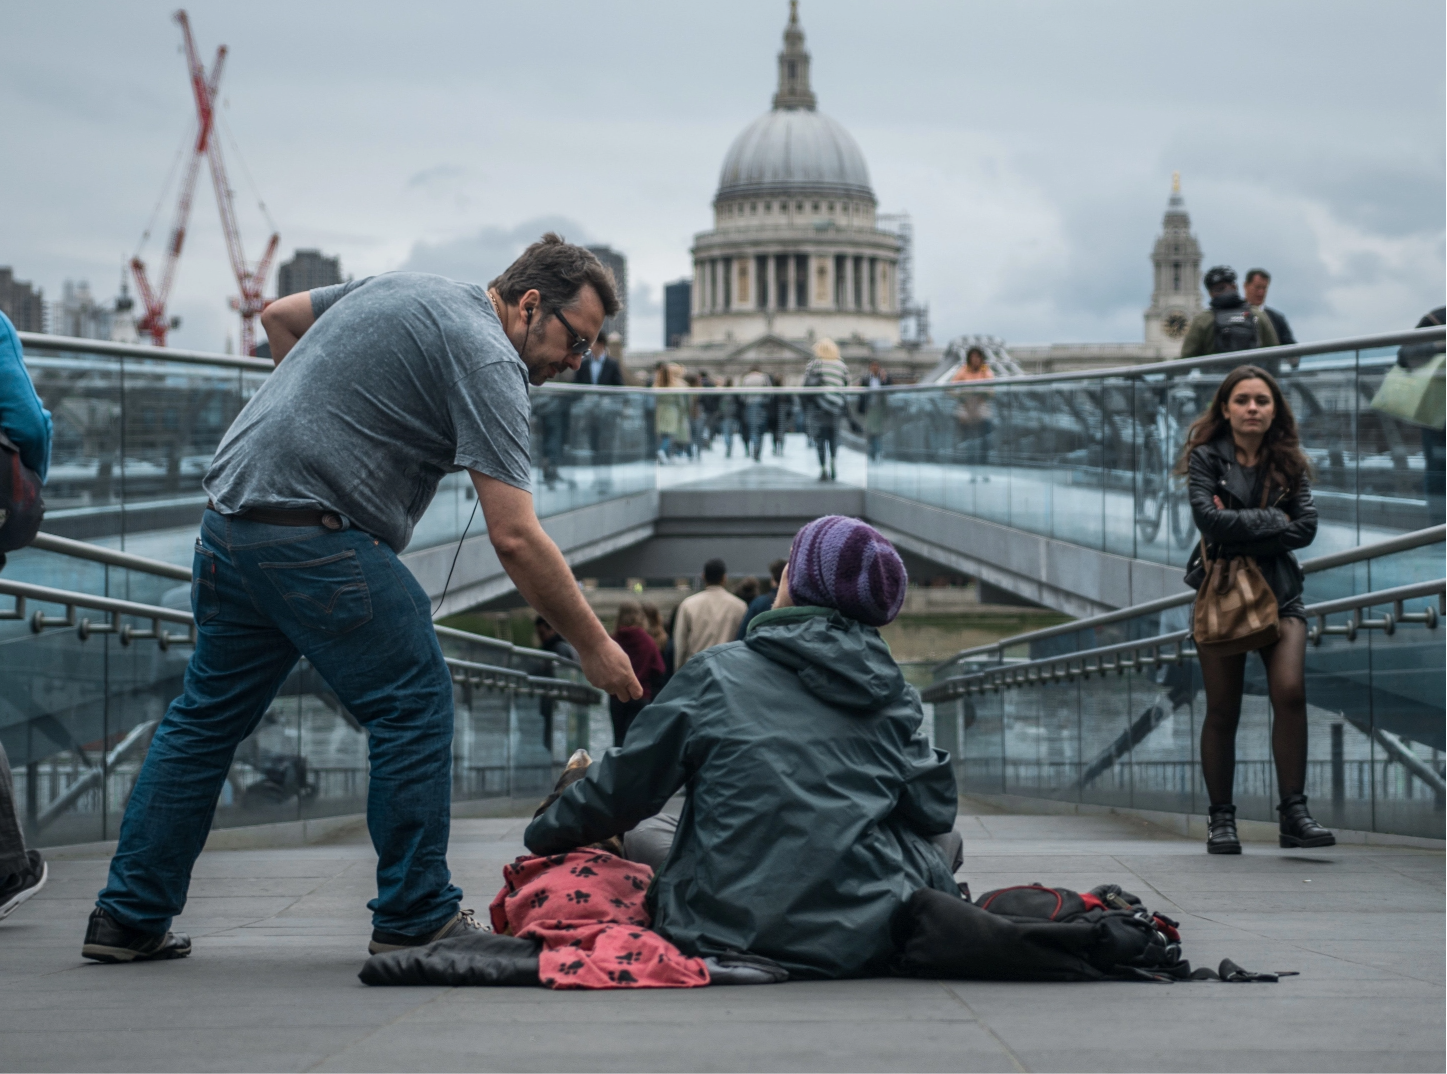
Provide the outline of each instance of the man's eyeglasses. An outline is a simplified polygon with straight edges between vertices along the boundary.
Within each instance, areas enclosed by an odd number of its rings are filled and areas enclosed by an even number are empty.
[[[555,311],[555,315],[565,328],[573,337],[573,341],[569,347],[570,353],[582,357],[588,355],[592,346],[592,342],[576,330],[567,320],[561,311]]]

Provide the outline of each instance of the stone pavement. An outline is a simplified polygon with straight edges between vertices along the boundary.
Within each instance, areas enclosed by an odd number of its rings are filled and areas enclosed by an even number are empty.
[[[1226,1070],[1442,1070],[1444,1065],[1444,856],[1432,850],[1354,846],[1297,854],[1254,843],[1241,858],[1210,858],[1199,845],[1132,819],[1113,816],[962,815],[967,857],[961,874],[977,893],[1006,884],[1038,881],[1083,889],[1113,880],[1181,921],[1188,956],[1199,966],[1229,957],[1250,969],[1301,971],[1277,984],[1042,984],[873,980],[666,992],[580,993],[526,989],[366,988],[354,976],[365,958],[373,859],[364,842],[276,850],[207,852],[199,861],[188,910],[179,923],[196,941],[193,956],[180,962],[126,966],[88,965],[78,955],[85,918],[106,869],[102,860],[55,860],[49,888],[0,925],[0,1070]],[[499,867],[521,851],[522,819],[456,820],[450,857],[457,877],[480,912],[499,885]]]

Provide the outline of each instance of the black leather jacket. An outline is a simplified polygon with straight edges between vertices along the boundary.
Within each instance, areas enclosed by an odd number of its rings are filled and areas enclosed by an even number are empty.
[[[1267,488],[1266,506],[1261,508],[1261,486],[1253,488],[1237,461],[1230,432],[1193,450],[1188,461],[1190,501],[1195,524],[1205,539],[1213,558],[1242,555],[1253,556],[1282,608],[1303,592],[1303,574],[1292,550],[1309,545],[1315,538],[1318,520],[1307,476],[1303,475],[1295,492],[1272,485]],[[1187,564],[1186,584],[1198,589],[1204,578],[1199,542]],[[1218,495],[1226,507],[1218,510],[1212,499]]]

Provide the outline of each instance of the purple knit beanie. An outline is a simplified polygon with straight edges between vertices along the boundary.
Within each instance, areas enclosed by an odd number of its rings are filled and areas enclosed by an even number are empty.
[[[834,608],[845,616],[876,627],[893,621],[906,598],[907,572],[900,557],[889,541],[867,524],[845,516],[833,515],[821,517],[803,527],[795,536],[788,561],[788,586],[793,604]]]

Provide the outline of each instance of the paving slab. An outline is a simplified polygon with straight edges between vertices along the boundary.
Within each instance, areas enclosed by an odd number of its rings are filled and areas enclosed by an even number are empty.
[[[100,967],[78,957],[86,915],[107,871],[104,859],[56,860],[49,887],[0,926],[0,1070],[499,1070],[1004,1070],[1330,1070],[1444,1070],[1444,880],[1442,852],[1412,848],[1345,846],[1301,854],[1253,843],[1240,858],[1208,858],[1200,844],[1131,817],[984,814],[960,816],[966,859],[959,875],[976,891],[1034,881],[1083,889],[1114,881],[1180,920],[1188,958],[1213,968],[1225,956],[1251,969],[1300,971],[1276,984],[1044,984],[883,979],[670,991],[562,992],[528,989],[366,988],[355,977],[365,957],[375,860],[363,834],[326,846],[208,852],[197,862],[190,901],[175,928],[192,932],[196,952],[185,961]],[[521,852],[525,818],[455,819],[449,860],[471,906],[482,912],[500,883],[500,866]]]

